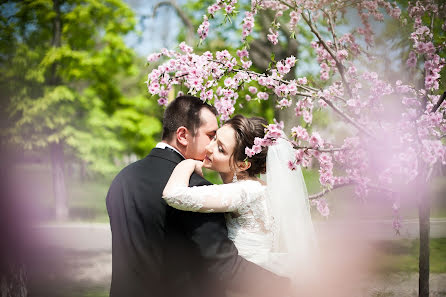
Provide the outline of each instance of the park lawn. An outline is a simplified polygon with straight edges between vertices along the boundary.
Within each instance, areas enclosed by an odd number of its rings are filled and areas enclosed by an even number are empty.
[[[377,273],[382,274],[401,272],[405,272],[409,273],[414,272],[418,272],[419,240],[413,240],[406,239],[402,240],[382,241],[376,242],[376,255],[374,267]],[[446,238],[432,238],[430,241],[430,273],[446,273]]]

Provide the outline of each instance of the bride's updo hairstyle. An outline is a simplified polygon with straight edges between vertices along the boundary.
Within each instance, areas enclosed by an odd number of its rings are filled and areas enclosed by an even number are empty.
[[[235,130],[236,144],[233,153],[231,157],[234,168],[237,162],[244,161],[246,158],[252,165],[245,171],[250,176],[255,176],[261,173],[266,173],[266,160],[268,147],[263,147],[261,152],[250,157],[245,154],[245,148],[247,147],[251,148],[254,144],[254,140],[256,137],[263,138],[265,134],[265,126],[269,125],[266,120],[260,117],[255,117],[247,118],[242,115],[236,115],[224,123],[224,125],[228,125]]]

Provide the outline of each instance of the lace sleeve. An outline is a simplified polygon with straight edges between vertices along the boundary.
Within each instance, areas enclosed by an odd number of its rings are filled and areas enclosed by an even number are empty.
[[[182,185],[175,186],[167,193],[163,197],[170,206],[180,210],[199,212],[235,212],[240,209],[241,209],[253,200],[257,199],[261,190],[261,185],[256,182],[243,181],[236,183],[193,187],[189,187]],[[255,183],[259,185],[252,184]]]

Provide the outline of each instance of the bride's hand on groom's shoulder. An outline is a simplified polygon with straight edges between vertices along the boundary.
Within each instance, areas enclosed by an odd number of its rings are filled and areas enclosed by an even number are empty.
[[[203,162],[201,161],[196,160],[192,159],[187,159],[182,161],[177,165],[188,171],[191,173],[193,173],[194,171],[201,176],[203,176],[202,168],[203,166]]]
[[[195,165],[194,169],[195,173],[196,173],[203,177],[203,172],[202,170],[203,166],[203,162],[201,161],[193,160],[195,161]]]

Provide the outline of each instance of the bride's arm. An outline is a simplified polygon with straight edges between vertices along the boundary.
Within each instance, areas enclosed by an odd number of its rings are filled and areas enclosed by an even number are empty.
[[[241,184],[232,184],[216,185],[193,187],[188,187],[190,177],[194,170],[201,170],[201,162],[192,160],[185,160],[178,164],[174,170],[163,192],[163,197],[168,204],[172,207],[180,210],[200,212],[234,212],[247,203],[247,197],[246,192]]]
[[[172,192],[177,186],[188,187],[190,178],[196,167],[200,166],[202,166],[202,162],[190,159],[187,159],[180,162],[174,169],[165,187],[163,192],[163,196],[167,194]]]

